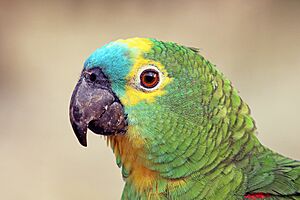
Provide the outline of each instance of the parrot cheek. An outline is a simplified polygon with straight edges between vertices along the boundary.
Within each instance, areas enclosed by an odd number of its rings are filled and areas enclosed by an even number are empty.
[[[127,118],[124,112],[123,106],[117,97],[112,91],[110,87],[105,86],[101,85],[93,84],[87,81],[82,75],[73,92],[71,99],[69,111],[71,125],[76,136],[81,145],[87,146],[87,141],[86,137],[88,128],[96,134],[107,135],[122,133],[126,132],[127,124]]]

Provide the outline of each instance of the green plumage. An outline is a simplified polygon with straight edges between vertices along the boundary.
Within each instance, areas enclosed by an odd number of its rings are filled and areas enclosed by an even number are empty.
[[[197,49],[181,46],[175,43],[158,41],[153,39],[131,39],[130,42],[114,42],[95,53],[87,64],[97,63],[96,67],[101,66],[109,79],[111,77],[127,85],[115,85],[112,80],[113,89],[122,101],[128,99],[127,93],[128,88],[149,94],[153,92],[140,89],[138,82],[130,79],[124,73],[130,73],[140,57],[155,63],[161,63],[168,76],[172,81],[161,88],[163,92],[155,96],[153,101],[141,100],[131,105],[124,104],[125,112],[128,116],[128,122],[130,126],[134,127],[139,137],[146,141],[143,153],[136,153],[132,163],[136,160],[144,160],[143,167],[159,175],[152,185],[140,191],[132,180],[134,163],[125,164],[126,158],[120,157],[119,152],[127,152],[112,139],[114,151],[117,155],[117,164],[122,167],[123,176],[126,183],[121,199],[160,199],[185,200],[194,199],[221,200],[256,199],[246,195],[255,194],[265,195],[265,199],[300,199],[300,162],[278,155],[262,145],[255,136],[256,127],[248,106],[240,97],[230,81],[212,64],[201,56]],[[113,48],[118,50],[122,48],[121,54],[112,56],[111,64],[106,60],[102,64],[100,60],[110,56]],[[127,58],[122,60],[123,66],[117,66],[121,56]],[[140,48],[151,44],[150,50],[146,51]],[[123,70],[112,70],[112,66],[119,67]],[[171,183],[176,181],[181,183],[171,187]]]
[[[174,78],[174,82],[166,87],[167,94],[157,98],[153,104],[141,103],[129,109],[129,117],[133,116],[138,123],[142,135],[148,139],[149,143],[147,151],[148,158],[152,163],[149,168],[160,173],[161,178],[161,199],[214,199],[218,200],[225,199],[242,199],[246,193],[265,193],[273,196],[267,199],[300,199],[300,163],[275,153],[261,145],[255,136],[256,126],[250,114],[250,110],[246,103],[241,99],[229,80],[218,71],[215,66],[203,58],[195,49],[188,48],[172,43],[168,43],[152,40],[154,45],[150,52],[145,54],[144,58],[160,62],[165,66],[170,77]],[[123,199],[148,199],[147,195],[143,196],[134,193],[134,189],[127,184],[124,191]],[[171,191],[166,188],[164,180],[183,179],[186,184]]]

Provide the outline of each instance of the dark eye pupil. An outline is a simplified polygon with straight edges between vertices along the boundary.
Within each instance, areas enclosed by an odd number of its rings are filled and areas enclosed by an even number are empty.
[[[155,80],[155,76],[156,76],[154,73],[150,72],[149,71],[146,75],[145,73],[144,80],[146,83],[151,83]]]
[[[92,73],[92,75],[91,73],[89,78],[91,79],[89,80],[93,82],[96,81],[97,77],[96,74]]]
[[[141,85],[146,88],[154,88],[159,82],[159,74],[156,70],[152,69],[146,69],[148,70],[143,71],[140,77],[141,81]]]

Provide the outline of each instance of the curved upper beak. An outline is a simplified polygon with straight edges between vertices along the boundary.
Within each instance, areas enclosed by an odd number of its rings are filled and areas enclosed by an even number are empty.
[[[87,146],[87,141],[86,137],[88,128],[97,134],[108,135],[126,132],[127,122],[123,107],[121,103],[117,97],[113,92],[110,86],[109,82],[101,70],[96,71],[98,77],[100,77],[98,82],[91,82],[87,79],[85,75],[86,71],[83,71],[81,76],[74,90],[72,95],[69,109],[70,121],[76,136],[81,145]]]

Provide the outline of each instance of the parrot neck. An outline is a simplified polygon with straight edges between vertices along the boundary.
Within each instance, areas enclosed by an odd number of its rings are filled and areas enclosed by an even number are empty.
[[[126,183],[130,184],[138,191],[142,192],[147,190],[152,187],[152,186],[159,176],[158,172],[151,170],[147,167],[147,162],[144,158],[144,140],[139,137],[135,132],[135,130],[133,127],[129,126],[127,133],[123,135],[108,136],[108,142],[112,148],[115,155],[117,164],[122,170],[122,175]]]
[[[115,155],[117,164],[122,170],[122,175],[126,183],[124,190],[122,199],[134,199],[137,197],[157,197],[162,196],[164,192],[168,189],[176,188],[184,183],[184,180],[179,179],[169,180],[165,179],[161,177],[158,171],[151,170],[146,166],[149,166],[149,161],[146,160],[145,157],[144,147],[145,141],[139,137],[133,127],[129,127],[127,133],[123,135],[108,136],[108,142],[112,148]]]
[[[163,177],[160,171],[151,170],[148,166],[152,165],[145,158],[145,153],[144,149],[145,141],[138,136],[133,127],[129,127],[128,132],[124,135],[108,136],[108,142],[112,148],[115,155],[118,166],[122,168],[122,174],[126,183],[122,195],[122,199],[162,199],[167,196],[172,196],[172,199],[182,195],[182,191],[204,190],[208,190],[212,187],[215,188],[223,186],[225,180],[231,180],[235,179],[237,188],[242,182],[242,169],[237,169],[235,163],[221,162],[216,169],[216,165],[210,165],[214,168],[207,167],[202,169],[197,167],[192,176],[185,176],[178,178],[173,178]],[[186,195],[186,199],[190,199],[195,194],[187,191]],[[199,160],[198,167],[202,163]],[[210,184],[214,181],[214,187]],[[176,172],[176,169],[172,170]],[[235,187],[230,189],[236,189]],[[217,193],[217,188],[215,192]],[[208,170],[213,169],[215,170]]]

